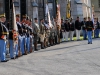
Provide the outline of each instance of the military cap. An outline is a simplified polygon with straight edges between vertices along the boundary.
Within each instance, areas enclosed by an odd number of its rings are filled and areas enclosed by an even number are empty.
[[[88,18],[90,18],[89,16]]]
[[[5,13],[3,14],[2,15],[1,13],[0,18],[5,17]]]
[[[86,19],[86,17],[83,18]]]
[[[27,15],[26,20],[29,20],[29,16],[28,17]]]
[[[37,18],[34,18],[34,20],[37,20]]]
[[[79,16],[76,17],[79,18]]]
[[[63,20],[62,18],[61,20]]]
[[[16,14],[16,17],[20,17],[20,14]]]
[[[21,16],[24,18],[25,18],[28,16],[26,15]]]

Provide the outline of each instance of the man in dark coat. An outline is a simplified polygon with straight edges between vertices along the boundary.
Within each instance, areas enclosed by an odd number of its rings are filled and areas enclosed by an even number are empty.
[[[77,41],[81,40],[80,39],[80,33],[81,27],[81,23],[79,19],[79,18],[78,16],[76,22],[75,20],[75,25],[76,33]]]
[[[0,15],[0,61],[3,62],[7,62],[8,60],[6,58],[6,44],[7,36],[9,33],[8,32],[8,28],[4,25],[5,19],[4,21],[5,16],[4,15]]]
[[[67,42],[68,40],[69,32],[70,26],[68,20],[69,19],[66,19],[64,24],[65,28],[65,36]]]
[[[86,26],[86,21],[87,23],[86,18],[84,18],[84,19],[81,23],[82,28],[83,32],[83,39],[86,40],[87,39],[87,35]]]
[[[62,38],[62,43],[65,39],[65,26],[62,18],[61,22],[61,26]]]
[[[99,33],[100,25],[98,21],[98,18],[95,18],[94,21],[94,36],[95,38],[99,38]]]
[[[73,19],[71,17],[70,22],[70,41],[73,41],[73,37],[75,28],[75,26],[74,22],[72,22]]]

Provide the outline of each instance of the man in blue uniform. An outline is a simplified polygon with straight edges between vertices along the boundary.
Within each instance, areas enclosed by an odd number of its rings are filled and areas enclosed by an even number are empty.
[[[32,19],[30,19],[29,27],[30,35],[30,53],[33,52],[33,34],[32,23]]]
[[[90,17],[88,17],[88,21],[86,22],[86,26],[88,38],[88,44],[92,44],[92,30],[94,29],[93,24],[93,23],[90,18]]]
[[[23,16],[22,25],[23,31],[23,35],[22,46],[21,44],[22,48],[22,55],[27,55],[27,48],[26,43],[27,39],[26,36],[27,32],[26,21],[26,17],[28,16],[24,15]]]
[[[19,19],[20,15],[18,14],[16,15],[16,23],[17,23],[17,27],[18,27],[18,33],[19,33],[19,36],[18,36],[18,47],[17,46],[16,55],[17,57],[20,57],[23,54],[21,53],[22,48],[21,48],[21,45],[22,45],[22,39],[24,38],[22,36],[23,36],[23,29],[22,29],[22,26],[20,22],[20,18]],[[22,47],[23,47],[23,46]]]
[[[27,31],[26,36],[26,44],[27,52],[30,53],[30,29],[29,25],[30,21],[28,16],[26,19],[26,27]]]
[[[5,17],[6,16],[2,15],[0,17],[0,58],[1,62],[7,62],[8,60],[6,58],[6,45],[7,35],[9,34],[8,31],[7,27],[3,24],[5,21]]]
[[[10,45],[9,48],[10,49],[10,57],[11,59],[14,59],[18,57],[18,43],[16,43],[17,42],[17,38],[16,39],[15,38],[13,38],[13,29],[9,29],[10,34],[9,34],[9,45]],[[17,20],[17,18],[16,19]],[[15,41],[16,41],[16,42]]]

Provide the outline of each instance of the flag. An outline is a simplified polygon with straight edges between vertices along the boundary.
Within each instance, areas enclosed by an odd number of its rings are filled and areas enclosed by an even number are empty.
[[[17,25],[16,22],[16,17],[14,4],[13,2],[13,29],[14,31],[18,31]]]
[[[68,2],[67,7],[67,18],[70,18],[71,16],[70,10],[71,6],[70,7],[70,2]]]
[[[12,16],[14,17],[12,17],[13,19],[12,23],[13,21],[12,25],[13,23],[13,32],[12,30],[13,34],[13,39],[15,43],[18,41],[18,30],[16,21],[16,17],[14,4],[13,2],[13,12]]]
[[[49,27],[53,27],[52,26],[50,15],[49,11],[48,4],[46,4],[46,21],[47,19],[49,23]]]
[[[60,5],[57,5],[57,18],[56,16],[57,20],[57,25],[61,26],[61,20],[60,9]]]

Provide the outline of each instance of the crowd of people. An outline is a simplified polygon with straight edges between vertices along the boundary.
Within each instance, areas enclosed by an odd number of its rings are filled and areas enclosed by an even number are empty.
[[[81,33],[83,37],[83,40],[87,40],[88,38],[88,44],[92,44],[92,36],[95,38],[99,38],[100,27],[100,23],[98,22],[98,18],[94,18],[94,21],[92,21],[92,19],[90,17],[82,19],[84,20],[82,21],[81,22],[78,16],[77,19],[74,23],[72,18],[70,19],[66,19],[64,23],[64,21],[62,18],[61,23],[61,31],[62,35],[61,33],[62,38],[61,36],[63,42],[64,41],[69,41],[68,38],[70,38],[70,41],[73,41],[74,36],[73,38],[74,34],[77,34],[75,35],[77,40],[78,41],[82,40],[80,38]]]
[[[84,18],[83,21],[80,21],[78,16],[77,19],[74,23],[72,18],[68,19],[65,20],[65,23],[63,19],[61,19],[61,25],[57,25],[57,21],[55,18],[52,22],[50,26],[49,23],[47,20],[42,19],[41,18],[39,22],[37,18],[34,18],[33,22],[28,16],[24,15],[23,14],[23,18],[21,22],[20,20],[20,16],[18,13],[16,16],[16,22],[18,29],[18,37],[15,39],[13,38],[13,34],[9,22],[6,22],[6,20],[5,16],[0,16],[0,58],[1,62],[7,62],[8,60],[6,58],[7,53],[6,55],[7,48],[6,47],[10,48],[9,49],[10,58],[13,59],[15,59],[23,55],[27,55],[28,53],[32,53],[33,51],[37,51],[39,50],[37,45],[40,44],[41,44],[41,49],[45,49],[45,48],[58,44],[62,43],[60,42],[69,41],[68,37],[69,39],[70,37],[70,41],[73,41],[74,35],[75,29],[76,31],[77,42],[78,41],[80,40],[81,29],[83,32],[83,39],[86,40],[88,39],[88,44],[92,44],[92,33],[94,29],[94,35],[97,39],[99,37],[100,23],[99,25],[98,18],[96,18],[95,17],[94,22],[92,22],[90,17],[88,17],[88,21],[86,18]],[[14,40],[18,41],[16,42],[14,42]],[[34,44],[34,48],[33,46]]]
[[[37,18],[34,18],[33,22],[32,19],[31,20],[28,16],[24,15],[23,16],[22,21],[20,21],[20,16],[18,13],[16,16],[16,24],[18,29],[17,34],[18,32],[18,38],[14,33],[14,30],[11,28],[14,27],[11,23],[6,21],[6,17],[4,15],[0,16],[0,58],[1,62],[7,62],[8,60],[6,58],[7,53],[5,52],[7,52],[7,48],[6,47],[10,48],[9,49],[10,58],[13,59],[15,59],[23,55],[27,55],[27,54],[32,52],[34,51],[38,51],[39,49],[37,47],[38,44],[41,44],[41,49],[45,49],[46,48],[60,43],[60,26],[56,26],[56,20],[53,21],[51,25],[52,26],[50,26],[48,21],[44,21],[44,19],[40,19],[40,20],[39,22]],[[34,44],[34,48],[33,50],[33,46]],[[16,36],[16,38],[14,37]]]

